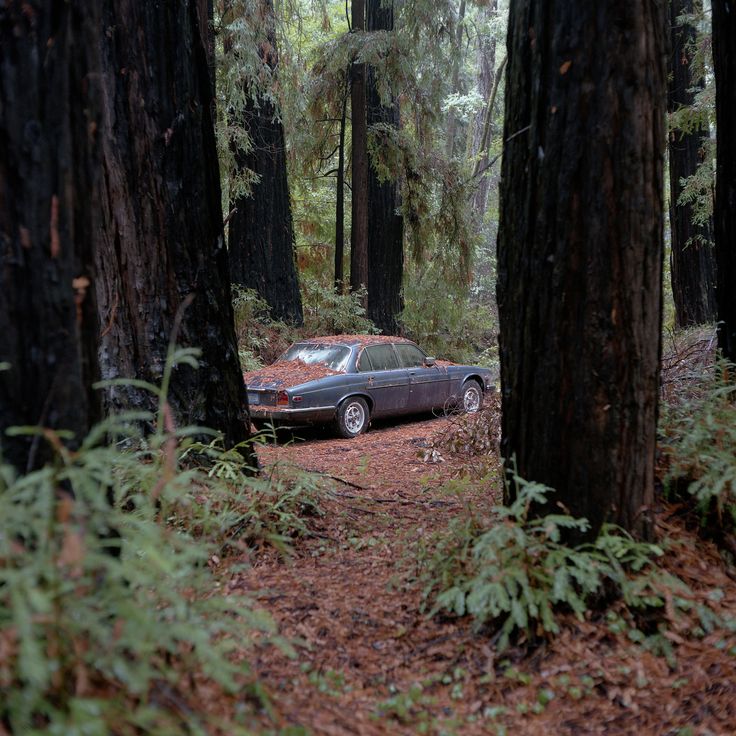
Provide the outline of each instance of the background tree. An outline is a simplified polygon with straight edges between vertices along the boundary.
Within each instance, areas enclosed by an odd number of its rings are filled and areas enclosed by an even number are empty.
[[[375,165],[368,165],[368,288],[367,315],[381,331],[387,334],[396,334],[399,328],[397,318],[402,309],[401,293],[403,273],[403,219],[398,210],[400,205],[397,179],[378,171]],[[381,136],[388,132],[386,128],[399,129],[399,106],[393,99],[383,100],[374,68],[369,65],[367,79],[367,124],[371,146],[375,148],[382,145]],[[367,15],[367,31],[392,33],[394,29],[393,3],[385,3],[380,0],[368,0]]]
[[[520,476],[555,488],[555,498],[577,515],[589,518],[594,533],[604,521],[615,521],[630,530],[646,533],[653,494],[654,458],[660,342],[663,235],[663,149],[665,137],[667,6],[662,2],[522,0],[512,5],[509,19],[507,89],[504,137],[506,144],[502,173],[501,218],[498,246],[501,381],[502,385],[502,452],[509,470],[515,465]]]
[[[248,139],[241,145],[235,144],[235,170],[246,170],[253,181],[248,192],[242,192],[231,200],[231,208],[235,210],[230,220],[228,244],[231,278],[233,282],[256,290],[269,305],[273,317],[299,326],[304,321],[294,251],[294,234],[286,164],[286,143],[277,100],[271,90],[279,66],[273,0],[259,0],[255,3],[232,3],[225,14],[226,22],[238,19],[250,33],[242,34],[227,31],[225,64],[229,65],[232,72],[244,79],[242,105],[230,105],[228,125],[239,127]],[[242,50],[242,43],[257,43],[258,62],[254,70],[248,67],[247,57],[253,53],[252,49]]]
[[[179,344],[202,349],[199,371],[183,364],[175,369],[168,396],[177,423],[205,426],[222,431],[229,446],[247,438],[245,399],[234,331],[227,256],[222,229],[219,173],[214,134],[214,99],[209,69],[207,4],[196,0],[162,5],[123,1],[105,3],[100,29],[107,29],[103,37],[104,114],[100,133],[104,169],[97,253],[97,294],[101,324],[100,366],[102,378],[133,377],[159,385],[172,333]],[[152,408],[155,399],[134,385],[110,389],[106,395],[108,409]],[[175,327],[178,314],[181,322],[177,333]]]
[[[695,100],[695,88],[704,88],[703,76],[695,70],[696,30],[692,19],[693,13],[702,11],[701,4],[692,0],[670,0],[670,20],[671,40],[668,103],[673,122],[670,128],[669,153],[671,248],[672,287],[675,306],[675,319],[677,326],[681,327],[709,322],[715,320],[715,258],[712,245],[712,224],[709,218],[703,223],[697,222],[692,203],[680,200],[685,180],[695,174],[706,155],[709,133],[706,121],[699,116],[686,117],[685,113],[693,107]]]
[[[716,161],[716,193],[714,217],[715,243],[717,266],[717,297],[719,328],[718,332],[720,349],[724,357],[732,362],[736,362],[736,144],[732,133],[736,128],[736,8],[731,0],[712,0],[713,26],[713,54],[716,85],[717,150]]]
[[[92,216],[96,209],[97,158],[99,137],[98,64],[94,39],[101,25],[96,6],[74,0],[60,5],[52,13],[49,4],[5,4],[0,11],[0,336],[0,388],[0,448],[3,459],[25,472],[41,465],[48,457],[46,442],[38,437],[5,437],[8,426],[29,425],[72,431],[80,439],[98,416],[98,403],[90,388],[96,374],[96,344],[97,322],[94,298],[92,245],[94,229]]]

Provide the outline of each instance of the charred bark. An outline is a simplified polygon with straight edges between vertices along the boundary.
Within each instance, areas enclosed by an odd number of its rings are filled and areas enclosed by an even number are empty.
[[[397,316],[402,310],[401,292],[403,273],[403,219],[398,210],[400,203],[397,181],[391,179],[381,180],[374,166],[370,165],[368,171],[368,290],[367,315],[381,331],[387,334],[396,334],[398,330]],[[393,99],[386,105],[382,104],[373,69],[369,67],[367,91],[367,124],[370,131],[371,126],[381,125],[399,128],[399,106]],[[367,31],[393,31],[393,3],[384,4],[381,0],[368,0],[367,13]]]
[[[552,501],[591,521],[593,535],[608,520],[641,534],[650,534],[659,367],[663,242],[663,150],[665,137],[667,8],[662,1],[521,0],[512,5],[509,19],[507,91],[504,138],[507,142],[502,169],[502,211],[498,245],[501,382],[502,386],[502,450],[508,470],[515,461],[519,476],[555,488]]]
[[[228,246],[232,281],[256,290],[268,304],[273,317],[295,325],[303,324],[303,313],[295,258],[294,233],[287,175],[285,135],[279,113],[272,100],[251,87],[246,92],[247,101],[241,120],[236,121],[248,134],[253,148],[246,153],[238,152],[236,162],[239,169],[247,169],[258,175],[259,181],[254,184],[250,196],[239,198],[233,204],[236,211],[230,222]],[[260,50],[261,61],[274,72],[278,64],[272,0],[259,0],[257,22],[263,27],[265,39]]]
[[[716,193],[714,215],[714,228],[717,269],[717,300],[719,327],[718,331],[719,347],[724,357],[736,364],[736,139],[733,133],[736,129],[736,3],[732,0],[712,0],[713,28],[713,51],[716,86],[717,153],[716,158]]]
[[[248,438],[244,390],[234,331],[227,254],[223,240],[219,174],[214,135],[213,94],[208,64],[206,4],[197,0],[160,4],[119,0],[105,3],[101,28],[107,29],[103,42],[104,118],[102,140],[103,170],[97,262],[97,292],[101,324],[100,366],[103,379],[133,377],[159,385],[178,313],[182,316],[176,343],[202,349],[199,370],[181,364],[173,372],[169,399],[177,424],[206,426],[222,432],[229,447]],[[110,389],[106,395],[108,410],[136,409],[155,410],[156,399],[133,386]]]
[[[4,436],[9,426],[26,425],[73,431],[76,439],[69,442],[72,448],[99,416],[98,402],[90,387],[96,375],[96,316],[92,252],[99,129],[97,91],[99,62],[94,44],[100,27],[95,5],[75,0],[53,6],[39,2],[2,4],[0,12],[0,363],[7,362],[10,369],[0,371],[0,454],[21,472],[35,469],[49,458],[45,439]]]
[[[345,146],[347,115],[347,102],[349,89],[346,82],[345,93],[343,97],[339,133],[337,174],[336,179],[335,235],[334,284],[335,291],[341,295],[344,291],[344,251],[345,247],[344,224],[345,154]],[[348,80],[348,72],[345,79]]]
[[[692,205],[679,203],[682,188],[682,179],[694,175],[703,158],[703,142],[709,135],[707,128],[689,132],[671,130],[669,140],[670,214],[671,232],[671,270],[676,324],[681,327],[714,321],[716,312],[715,297],[715,257],[712,244],[712,228],[710,223],[699,225],[694,224]],[[694,104],[694,87],[703,85],[703,80],[693,78],[691,56],[696,34],[694,26],[676,22],[679,16],[694,13],[695,0],[671,0],[670,9],[671,42],[668,99],[669,112]]]
[[[350,286],[352,291],[357,291],[363,286],[368,286],[368,240],[369,202],[368,184],[369,160],[367,142],[367,117],[366,64],[354,61],[351,70],[351,170],[352,174]],[[351,10],[352,32],[363,32],[366,28],[365,0],[352,0]]]

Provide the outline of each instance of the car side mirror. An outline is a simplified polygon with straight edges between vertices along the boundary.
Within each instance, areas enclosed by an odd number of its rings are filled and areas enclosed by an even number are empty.
[[[425,357],[424,361],[424,365],[427,367],[431,367],[435,365],[436,363],[436,358],[434,357]]]

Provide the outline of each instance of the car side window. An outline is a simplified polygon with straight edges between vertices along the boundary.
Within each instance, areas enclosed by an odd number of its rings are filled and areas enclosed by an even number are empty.
[[[373,370],[371,363],[370,357],[365,349],[360,354],[357,365],[357,370],[360,372],[368,372]]]
[[[397,344],[395,347],[399,357],[402,367],[407,368],[422,367],[424,364],[425,354],[417,347],[410,344]]]
[[[399,368],[399,363],[392,345],[390,344],[384,344],[367,347],[364,352],[368,354],[373,370],[391,370]]]

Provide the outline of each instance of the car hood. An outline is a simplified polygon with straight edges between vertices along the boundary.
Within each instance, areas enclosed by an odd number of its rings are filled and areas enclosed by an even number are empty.
[[[279,361],[271,365],[255,371],[251,371],[243,374],[244,380],[248,388],[281,390],[299,385],[322,378],[340,374],[326,365],[321,363],[308,364],[299,360],[293,361]]]

